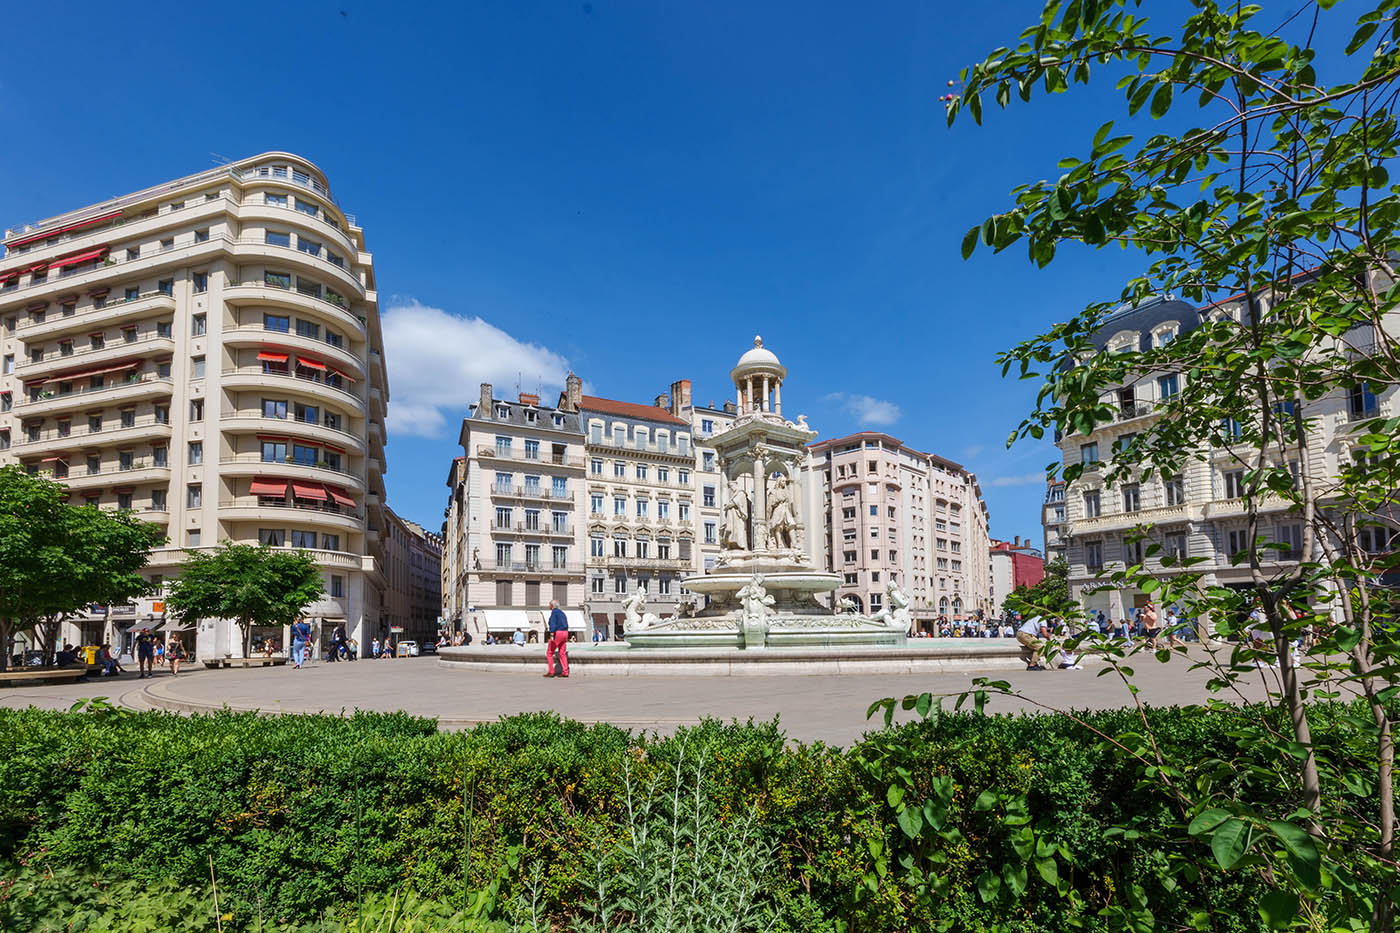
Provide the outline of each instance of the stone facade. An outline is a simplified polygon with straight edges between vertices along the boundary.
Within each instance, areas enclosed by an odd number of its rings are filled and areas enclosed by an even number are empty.
[[[1011,541],[992,541],[989,552],[992,613],[998,616],[1002,615],[1006,596],[1017,588],[1023,586],[1036,586],[1044,577],[1044,560],[1041,552],[1031,547],[1029,540],[1024,542],[1018,536]]]
[[[1043,553],[1046,562],[1065,558],[1066,554],[1065,527],[1066,517],[1065,493],[1066,485],[1063,480],[1053,480],[1047,483],[1046,495],[1042,507]]]
[[[382,628],[385,632],[395,628],[403,630],[400,637],[424,642],[434,640],[439,630],[439,617],[442,606],[441,578],[442,556],[442,536],[424,530],[421,526],[398,515],[391,509],[385,509],[388,519],[386,539],[386,573],[388,580],[388,596]]]

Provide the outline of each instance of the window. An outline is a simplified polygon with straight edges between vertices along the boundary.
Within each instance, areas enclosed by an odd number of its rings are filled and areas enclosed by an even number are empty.
[[[8,412],[12,410],[13,404],[12,393],[8,391],[0,393],[0,412]]]
[[[636,514],[638,518],[647,518],[648,512],[649,500],[640,498],[636,499]]]
[[[677,484],[684,486],[689,485],[689,470],[681,468],[678,468],[677,473]]]
[[[130,408],[120,410],[120,426],[123,428],[130,428],[135,426],[135,410]]]
[[[1363,382],[1349,389],[1348,397],[1349,413],[1352,418],[1358,418],[1374,416],[1378,410],[1377,398],[1368,383]]]
[[[290,233],[270,230],[265,232],[265,244],[283,247],[291,247],[291,242]]]
[[[590,537],[590,557],[600,558],[605,556],[604,545],[604,538],[600,535],[594,535]]]
[[[322,249],[322,244],[316,241],[312,240],[298,234],[297,241],[297,246],[298,250],[313,256],[319,257]]]
[[[670,500],[661,499],[657,501],[657,517],[660,519],[669,519],[670,515]]]
[[[191,328],[191,335],[196,337],[205,335],[207,328],[207,316],[204,314],[197,314],[192,317]]]
[[[603,511],[604,496],[601,494],[590,494],[590,513],[596,515],[601,515]]]
[[[1300,560],[1302,556],[1302,524],[1286,524],[1278,526],[1277,542],[1286,545],[1286,550],[1275,550],[1274,555],[1278,560]]]
[[[1167,556],[1180,560],[1187,556],[1187,537],[1185,532],[1171,532],[1164,535],[1164,550]]]
[[[524,441],[524,454],[526,459],[531,460],[539,460],[539,440],[528,439]]]
[[[287,461],[287,445],[285,441],[263,440],[260,445],[262,462],[280,463]]]
[[[140,296],[140,290],[138,286],[127,286],[124,291],[124,299],[129,302],[137,300]]]
[[[287,417],[288,405],[287,400],[262,399],[263,418],[285,419]]]
[[[338,333],[327,329],[324,340],[328,345],[339,348],[344,348],[344,336]]]
[[[716,506],[716,491],[714,486],[710,485],[703,486],[702,497],[702,505],[711,508]]]
[[[625,517],[627,513],[626,506],[627,501],[625,497],[617,496],[614,499],[614,515],[618,517]]]
[[[560,499],[568,497],[567,484],[566,478],[562,477],[553,477],[551,487],[551,497]]]
[[[512,450],[512,437],[498,435],[495,439],[497,456],[502,457],[510,457]]]
[[[1122,487],[1123,503],[1123,512],[1138,512],[1141,508],[1141,497],[1139,484],[1135,483],[1126,484]]]
[[[600,458],[595,458],[590,461],[590,474],[596,476],[602,476],[603,472],[603,460]]]
[[[714,423],[712,419],[701,419],[701,431],[703,435],[708,436],[714,433]]]
[[[291,533],[291,545],[296,548],[305,549],[314,549],[316,546],[316,533],[311,531],[305,531],[293,530]]]
[[[709,450],[702,453],[702,470],[706,472],[713,472],[715,469],[715,454]]]
[[[329,262],[338,267],[344,268],[345,262],[344,257],[328,249],[326,253],[326,258]]]
[[[635,542],[636,557],[640,559],[647,559],[649,556],[649,540],[645,539],[640,539]]]
[[[139,338],[138,328],[134,325],[122,328],[124,342],[129,344],[137,342]],[[72,345],[71,341],[65,341],[60,343],[60,351],[62,355],[70,355],[72,351]],[[65,344],[68,352],[63,352],[65,348]]]
[[[264,276],[264,284],[268,286],[286,290],[290,290],[291,286],[291,277],[289,273],[265,271]]]
[[[163,446],[157,446],[152,448],[152,461],[154,466],[159,467],[166,467],[168,464],[168,449]]]
[[[320,335],[320,328],[318,324],[301,319],[298,319],[296,323],[296,332],[298,336],[306,337],[312,339],[319,339]]]
[[[96,333],[89,335],[90,343],[90,349],[95,350],[100,350],[104,348],[105,344],[105,336],[101,333]]]
[[[192,399],[190,402],[190,415],[189,420],[192,422],[198,422],[203,420],[204,412],[204,399]]]
[[[635,465],[636,480],[641,481],[645,481],[648,477],[648,469],[646,464],[639,463]]]
[[[1101,513],[1100,491],[1096,490],[1083,492],[1084,513],[1086,518],[1093,518],[1098,517]]]
[[[165,489],[153,489],[151,493],[151,499],[150,508],[154,511],[163,511],[167,510],[167,493]]]
[[[324,415],[324,423],[325,427],[337,430],[341,430],[341,415],[327,411]]]
[[[345,594],[345,588],[344,577],[339,575],[330,575],[330,596],[333,598],[343,598]],[[338,547],[331,547],[327,546],[325,550],[338,550]],[[326,536],[329,538],[338,538],[338,536]]]
[[[1163,401],[1168,400],[1178,394],[1179,390],[1178,376],[1174,374],[1161,376],[1157,378],[1158,396]]]
[[[495,527],[499,529],[509,529],[512,523],[513,511],[511,507],[497,507],[495,511],[496,522]]]
[[[1101,570],[1103,567],[1102,542],[1098,541],[1090,541],[1084,543],[1084,556],[1086,568],[1090,570]]]
[[[1081,459],[1081,464],[1086,465],[1099,463],[1098,446],[1096,442],[1089,443],[1080,445]]]
[[[682,522],[689,521],[690,515],[690,504],[687,502],[682,502],[678,504],[678,520]]]
[[[186,507],[192,509],[197,509],[202,507],[202,486],[198,485],[189,485],[187,488],[187,496]]]
[[[318,424],[320,420],[319,407],[300,403],[296,403],[294,407],[295,420],[302,423],[311,424]]]
[[[102,430],[103,422],[102,415],[98,414],[89,415],[89,433],[97,433]]]
[[[1233,563],[1236,556],[1242,554],[1247,551],[1251,542],[1246,529],[1230,530],[1227,536],[1227,555]]]
[[[626,474],[626,465],[624,461],[614,461],[613,466],[613,474],[615,478],[625,478]]]
[[[169,424],[169,407],[165,405],[155,405],[153,411],[154,419],[154,423],[159,424]]]
[[[295,198],[295,210],[316,218],[319,214],[319,206],[313,202],[305,201],[299,198]]]
[[[139,259],[141,251],[139,246],[127,248],[127,261]]]
[[[201,441],[196,441],[188,443],[188,450],[187,463],[191,465],[197,465],[202,464],[203,447]]]
[[[615,594],[623,594],[627,593],[626,578],[625,574],[619,574],[614,577],[614,590]]]
[[[1223,473],[1223,481],[1226,499],[1242,498],[1245,494],[1245,470],[1230,470]]]
[[[264,313],[264,330],[287,333],[290,329],[290,317],[286,316],[268,314]]]
[[[1179,506],[1185,504],[1184,476],[1179,474],[1165,481],[1165,500],[1167,506]]]
[[[656,479],[658,483],[669,483],[669,467],[663,466],[658,466]]]
[[[1395,534],[1390,528],[1383,526],[1370,526],[1357,529],[1357,542],[1361,550],[1368,554],[1383,554],[1390,550],[1392,540]]]
[[[717,543],[716,523],[712,521],[708,521],[704,523],[704,543],[709,544],[713,544]]]
[[[625,558],[627,555],[626,540],[618,538],[613,540],[614,546],[614,557],[621,558]]]
[[[196,380],[205,378],[205,365],[206,359],[202,356],[192,358],[191,363],[191,367],[192,373],[191,378]]]
[[[274,547],[282,547],[285,539],[283,530],[279,529],[274,529],[260,528],[258,534],[260,544],[265,546]]]
[[[1142,564],[1144,557],[1144,542],[1141,538],[1133,540],[1124,540],[1124,563],[1129,566]]]
[[[315,466],[318,461],[319,448],[314,447],[301,444],[293,444],[293,462],[299,465],[306,466]]]
[[[602,595],[605,591],[605,582],[603,577],[594,577],[590,579],[590,593],[594,595]]]
[[[186,543],[188,547],[197,547],[201,546],[202,533],[200,529],[190,529],[186,531]]]

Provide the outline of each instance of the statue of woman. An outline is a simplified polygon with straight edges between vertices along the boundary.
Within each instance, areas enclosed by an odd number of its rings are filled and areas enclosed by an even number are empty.
[[[797,513],[794,492],[795,488],[785,473],[780,472],[775,475],[769,501],[769,530],[770,546],[776,549],[790,549],[796,547]]]
[[[749,507],[748,499],[744,491],[733,485],[730,490],[724,513],[724,520],[721,541],[722,548],[729,550],[748,550],[748,538],[747,527]]]

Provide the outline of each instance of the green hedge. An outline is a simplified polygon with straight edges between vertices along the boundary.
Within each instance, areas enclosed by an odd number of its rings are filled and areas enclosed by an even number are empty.
[[[300,921],[346,910],[362,896],[402,890],[451,907],[504,872],[507,888],[517,888],[536,870],[546,911],[561,920],[589,900],[598,861],[626,840],[626,781],[661,795],[683,754],[702,764],[714,819],[725,825],[750,815],[775,854],[760,887],[779,930],[1061,929],[1112,925],[1105,908],[1148,906],[1158,928],[1186,926],[1194,910],[1210,909],[1213,929],[1257,930],[1257,889],[1245,874],[1215,871],[1206,851],[1164,850],[1162,830],[1180,822],[1163,793],[1092,733],[1065,716],[994,717],[960,714],[872,733],[848,750],[789,743],[776,724],[704,724],[665,738],[641,738],[607,725],[587,726],[543,714],[522,715],[460,733],[438,733],[433,722],[401,715],[262,717],[248,714],[193,716],[0,710],[0,870],[43,864],[93,879],[208,887],[211,859],[231,929],[250,928],[254,916]],[[1039,837],[1058,846],[1059,882],[1082,896],[1077,907],[1032,871],[1023,894],[979,895],[977,879],[1015,862],[1016,841],[996,814],[971,803],[987,789],[1024,800]],[[1167,709],[1149,711],[1166,754],[1235,757],[1234,712]],[[945,834],[913,845],[886,797],[893,768],[933,796],[938,782],[952,781]],[[941,867],[938,897],[920,900],[898,866],[904,857],[931,859]],[[1158,882],[1163,858],[1199,858],[1199,883],[1169,888]],[[1135,712],[1083,713],[1094,730],[1117,735],[1141,728]],[[1313,727],[1333,743],[1323,754],[1330,767],[1345,771],[1346,737],[1322,723]],[[1268,787],[1240,787],[1242,793],[1268,794]]]

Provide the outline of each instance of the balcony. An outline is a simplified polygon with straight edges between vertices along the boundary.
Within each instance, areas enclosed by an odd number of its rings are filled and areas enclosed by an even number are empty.
[[[220,520],[233,521],[268,521],[275,515],[284,516],[287,521],[308,522],[332,526],[350,531],[361,531],[364,527],[364,513],[354,509],[312,505],[298,500],[268,500],[253,496],[219,499]]]
[[[336,470],[322,462],[312,463],[302,463],[290,459],[269,461],[263,460],[260,454],[251,453],[222,458],[219,462],[222,474],[232,476],[263,476],[310,481],[353,487],[359,491],[365,488],[364,482],[358,474],[344,469]]]
[[[1155,413],[1156,409],[1154,405],[1148,402],[1138,401],[1130,404],[1120,403],[1116,406],[1115,423],[1122,423],[1150,416]]]
[[[110,465],[94,473],[88,472],[79,465],[71,464],[69,476],[57,479],[75,492],[114,485],[135,486],[152,483],[164,486],[169,483],[171,470],[170,465],[158,465],[150,458],[135,459],[130,468],[125,469],[115,465]]]
[[[249,347],[274,346],[320,357],[327,363],[362,381],[365,373],[365,363],[346,348],[333,345],[322,338],[299,334],[293,330],[272,330],[260,325],[246,325],[225,330],[223,334],[224,345]]]
[[[1246,501],[1243,497],[1207,502],[1204,508],[1204,518],[1214,519],[1246,515],[1248,510]],[[1294,508],[1294,504],[1277,496],[1265,495],[1258,498],[1258,512],[1267,512],[1286,511]]]
[[[1192,517],[1190,508],[1186,505],[1179,505],[1129,512],[1118,512],[1074,521],[1066,533],[1071,534],[1086,534],[1109,530],[1130,528],[1145,524],[1157,524],[1188,521]]]
[[[555,466],[583,470],[585,463],[585,458],[575,456],[543,454],[528,457],[523,450],[517,450],[514,446],[504,449],[488,445],[482,445],[477,447],[477,456],[481,459],[500,460],[533,464],[540,466]]]
[[[492,562],[482,562],[480,569],[472,572],[488,572],[521,574],[566,575],[581,575],[584,571],[583,565],[575,562],[569,562],[559,565],[550,562],[510,561],[494,561]]]
[[[20,441],[11,445],[16,457],[27,458],[49,451],[88,449],[134,443],[138,441],[169,440],[172,430],[168,421],[157,421],[153,416],[136,419],[130,426],[121,426],[119,422],[108,422],[104,430],[94,432],[85,429],[80,431],[70,429],[66,434],[57,429],[48,429],[33,435],[25,432]]]
[[[338,302],[328,297],[307,294],[288,287],[268,284],[264,281],[252,280],[245,282],[231,283],[223,289],[222,295],[226,302],[236,307],[277,308],[299,312],[306,311],[349,327],[362,339],[367,325],[362,318],[351,311],[347,301]]]
[[[106,342],[104,346],[95,349],[90,346],[76,347],[66,355],[56,351],[48,353],[40,361],[28,360],[16,366],[16,374],[21,381],[28,382],[76,368],[96,366],[130,357],[171,356],[174,350],[174,340],[170,337],[150,333],[133,341],[117,340]],[[96,327],[96,323],[89,321],[87,326]]]
[[[587,447],[606,448],[636,452],[649,453],[676,458],[692,463],[695,457],[689,444],[683,449],[675,444],[660,445],[654,441],[642,443],[635,439],[629,440],[624,439],[620,441],[611,437],[590,437],[587,442]]]
[[[154,289],[133,298],[108,298],[103,308],[89,308],[68,316],[52,311],[41,324],[30,321],[17,324],[17,334],[21,340],[31,344],[52,339],[56,336],[70,334],[85,334],[99,328],[105,329],[117,327],[125,322],[149,318],[161,312],[175,312],[175,298]]]
[[[655,558],[621,557],[613,556],[605,559],[604,565],[610,569],[627,569],[666,570],[679,571],[683,569],[689,569],[686,562],[678,558]]]
[[[169,376],[158,376],[153,373],[146,373],[136,379],[103,386],[99,388],[76,387],[65,393],[50,391],[42,392],[37,400],[28,400],[28,396],[17,405],[17,414],[22,418],[27,419],[80,407],[93,409],[119,403],[127,403],[148,399],[167,397],[173,393],[173,383]]]
[[[300,421],[294,418],[264,418],[259,410],[242,410],[223,415],[219,426],[223,431],[236,434],[246,433],[276,435],[286,435],[289,440],[307,440],[315,443],[328,442],[345,448],[348,454],[361,455],[366,450],[362,437],[342,430],[328,427],[319,422]]]
[[[573,494],[567,490],[557,491],[550,488],[531,486],[492,484],[491,489],[491,495],[498,498],[533,499],[568,504],[573,504]]]
[[[290,371],[284,372],[266,370],[260,366],[242,366],[222,369],[223,384],[228,388],[246,388],[263,390],[275,385],[343,404],[352,401],[357,412],[363,412],[363,402],[349,385],[338,387],[323,382],[320,378],[295,374]]]

